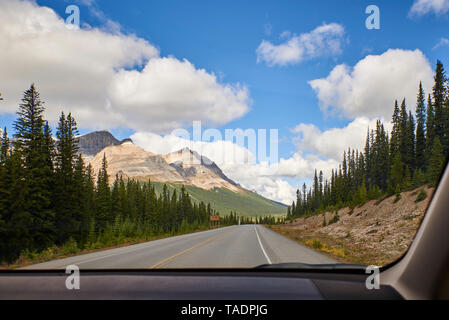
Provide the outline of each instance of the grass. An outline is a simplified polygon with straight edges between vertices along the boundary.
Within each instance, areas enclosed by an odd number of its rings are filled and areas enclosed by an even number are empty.
[[[334,247],[328,247],[321,242],[320,240],[315,239],[312,239],[305,241],[304,244],[316,250],[327,253],[333,256],[336,256],[344,258],[345,256],[345,251],[342,249]]]

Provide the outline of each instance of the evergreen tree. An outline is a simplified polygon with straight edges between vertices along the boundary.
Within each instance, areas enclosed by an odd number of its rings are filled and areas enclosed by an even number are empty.
[[[74,172],[74,181],[73,179],[75,194],[74,196],[78,204],[77,206],[74,206],[74,210],[72,216],[76,223],[73,227],[76,228],[71,236],[79,243],[83,246],[87,241],[89,229],[90,211],[87,198],[88,194],[87,189],[87,179],[86,170],[82,156],[79,154],[76,159],[75,163]]]
[[[407,125],[406,140],[406,148],[407,160],[406,164],[408,168],[412,171],[414,170],[415,166],[415,124],[413,116],[409,110],[409,112]]]
[[[399,151],[401,129],[400,116],[400,112],[398,104],[398,103],[397,99],[395,102],[393,114],[392,119],[392,125],[393,125],[392,129],[390,145],[390,155],[393,159],[395,157],[395,153]]]
[[[57,152],[56,159],[55,188],[54,199],[56,214],[56,224],[58,232],[58,242],[62,244],[70,238],[78,238],[81,220],[80,218],[81,214],[79,208],[78,192],[75,180],[75,164],[79,147],[78,146],[78,141],[75,137],[78,132],[75,121],[69,112],[67,118],[62,111],[59,120],[56,135],[58,139],[56,145]]]
[[[404,163],[408,165],[410,161],[409,157],[408,142],[408,133],[407,135],[408,127],[408,117],[407,110],[405,102],[405,98],[401,104],[399,122],[399,151],[401,155],[401,159],[402,159]]]
[[[432,152],[435,134],[435,115],[434,110],[433,103],[430,93],[428,96],[427,110],[426,125],[426,162],[429,159]]]
[[[431,157],[429,162],[428,173],[429,181],[433,184],[435,185],[438,181],[441,174],[444,168],[445,162],[445,158],[443,153],[443,149],[442,145],[438,136],[434,138],[434,145],[432,151]]]
[[[54,212],[52,211],[51,192],[48,181],[50,169],[47,159],[48,154],[45,151],[46,146],[44,132],[44,122],[43,115],[44,111],[43,102],[39,99],[39,95],[33,83],[30,88],[24,92],[24,96],[17,112],[18,117],[14,124],[16,140],[14,144],[15,153],[22,155],[20,159],[16,157],[15,161],[23,161],[23,170],[18,171],[24,175],[17,178],[22,179],[25,183],[23,190],[26,202],[21,213],[13,212],[21,215],[20,224],[20,228],[29,229],[28,238],[22,241],[33,243],[30,248],[43,249],[51,245],[54,241],[55,230],[54,225]]]
[[[106,154],[104,154],[102,162],[102,166],[98,173],[97,182],[96,197],[95,201],[96,205],[96,214],[95,219],[96,227],[96,231],[100,232],[105,230],[106,226],[109,222],[113,221],[111,213],[111,196],[109,184],[109,176],[107,172],[107,163]]]
[[[446,78],[444,68],[440,60],[437,60],[435,72],[433,91],[433,100],[435,116],[434,120],[435,124],[435,136],[440,137],[440,142],[441,144],[441,139],[444,135],[445,127],[444,103],[446,94]]]
[[[425,151],[426,147],[425,128],[425,123],[426,119],[425,116],[426,112],[425,101],[425,97],[421,81],[419,87],[419,91],[417,99],[416,114],[417,127],[416,132],[416,142],[415,146],[416,156],[416,162],[415,164],[417,169],[422,170],[425,168],[426,162],[426,158]]]
[[[8,240],[7,238],[6,221],[8,214],[8,202],[10,198],[8,178],[8,174],[6,164],[8,157],[9,151],[9,142],[6,127],[0,139],[0,261],[5,258],[4,254],[7,250],[6,243]]]

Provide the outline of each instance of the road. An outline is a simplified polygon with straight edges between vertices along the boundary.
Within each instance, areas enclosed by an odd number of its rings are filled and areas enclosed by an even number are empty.
[[[296,262],[315,264],[337,263],[333,260],[314,250],[301,245],[279,234],[260,225],[239,225],[172,237],[129,246],[101,251],[47,262],[29,266],[22,269],[64,269],[68,265],[76,265],[81,269],[137,268],[142,269],[171,268],[250,268],[265,264]]]

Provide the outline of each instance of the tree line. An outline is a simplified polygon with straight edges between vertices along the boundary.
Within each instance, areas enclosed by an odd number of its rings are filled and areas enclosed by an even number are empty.
[[[449,82],[445,74],[443,64],[438,59],[436,66],[432,92],[426,96],[421,83],[419,83],[415,114],[408,110],[404,98],[399,107],[398,100],[394,104],[391,135],[387,132],[384,125],[381,121],[377,121],[375,129],[367,130],[365,147],[363,151],[351,149],[344,151],[342,162],[337,169],[332,170],[330,178],[324,179],[322,171],[315,170],[312,186],[308,189],[304,182],[301,190],[297,189],[297,198],[288,209],[287,220],[325,210],[347,206],[353,206],[365,203],[368,199],[376,199],[383,196],[397,194],[426,184],[435,185],[438,181],[447,161],[449,150]]]
[[[12,262],[24,252],[38,252],[54,246],[61,246],[68,242],[78,248],[97,248],[116,244],[132,238],[146,239],[152,236],[182,233],[208,227],[210,215],[220,215],[208,204],[193,201],[183,185],[180,191],[169,192],[167,185],[163,186],[162,192],[158,195],[154,187],[150,182],[142,183],[117,176],[111,187],[105,155],[99,173],[94,173],[91,164],[86,165],[79,151],[77,135],[78,131],[76,121],[70,113],[66,116],[62,111],[56,130],[56,139],[53,138],[51,128],[44,118],[44,104],[40,99],[34,84],[24,94],[14,125],[14,139],[9,139],[6,127],[2,135],[0,146],[0,261]],[[231,217],[223,220],[222,224],[235,224],[238,217],[235,212]]]

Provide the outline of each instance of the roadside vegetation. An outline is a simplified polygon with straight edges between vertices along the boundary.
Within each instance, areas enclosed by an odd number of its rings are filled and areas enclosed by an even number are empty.
[[[323,225],[323,220],[330,221],[335,215],[335,211],[328,211],[295,219],[292,223],[268,226],[273,230],[293,240],[323,253],[338,261],[345,263],[356,263],[366,265],[385,265],[395,261],[403,255],[409,247],[424,216],[427,207],[431,199],[434,188],[425,187],[403,192],[400,200],[395,203],[395,195],[385,198],[380,202],[376,200],[367,201],[364,205],[355,207],[345,207],[338,210],[339,221]],[[416,200],[423,198],[424,191],[427,197],[417,202]]]
[[[332,170],[330,178],[325,180],[322,171],[315,171],[312,187],[308,189],[305,184],[298,190],[296,199],[288,209],[285,225],[269,226],[274,230],[298,242],[325,253],[342,262],[383,265],[393,262],[406,252],[414,237],[428,205],[433,191],[439,180],[449,155],[449,82],[441,62],[437,61],[432,92],[426,95],[420,82],[418,89],[415,115],[408,109],[404,100],[394,103],[391,135],[386,131],[383,123],[378,120],[375,129],[368,128],[364,151],[349,149],[343,153],[342,162],[337,169]]]
[[[399,106],[398,101],[394,103],[392,121],[393,125],[391,135],[386,131],[383,123],[378,120],[375,129],[367,129],[366,143],[363,151],[349,149],[343,153],[342,163],[337,168],[332,170],[330,178],[325,180],[322,171],[315,171],[312,187],[308,189],[305,183],[301,190],[297,190],[297,198],[288,209],[287,220],[291,221],[297,218],[317,214],[328,211],[337,211],[342,208],[361,206],[370,200],[378,199],[380,201],[394,194],[396,203],[401,200],[401,193],[426,185],[435,186],[445,166],[449,152],[449,109],[448,80],[441,62],[437,61],[432,93],[426,95],[420,82],[417,97],[415,116],[407,108],[405,98]],[[422,201],[426,196],[424,187],[418,197],[417,201]],[[339,220],[337,214],[327,223],[331,224]],[[327,224],[324,220],[323,226]]]
[[[24,92],[22,101],[17,112],[17,119],[14,123],[15,132],[13,139],[9,138],[5,127],[0,142],[0,261],[6,265],[19,260],[39,261],[74,253],[190,232],[209,228],[209,217],[220,214],[208,204],[192,200],[190,195],[183,186],[178,190],[169,191],[167,185],[162,186],[162,192],[156,193],[154,185],[150,181],[143,183],[131,180],[124,180],[118,176],[112,184],[107,171],[107,160],[104,156],[101,169],[94,173],[90,164],[86,166],[79,152],[77,123],[71,114],[61,113],[56,131],[56,139],[53,138],[50,126],[43,116],[45,110],[34,85]],[[238,223],[240,217],[234,212],[221,218],[220,225],[229,225]]]

